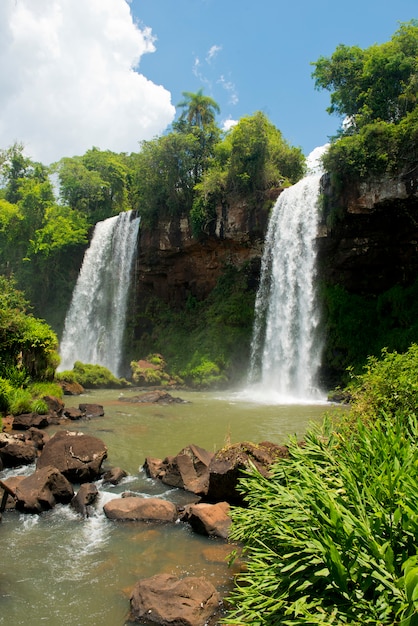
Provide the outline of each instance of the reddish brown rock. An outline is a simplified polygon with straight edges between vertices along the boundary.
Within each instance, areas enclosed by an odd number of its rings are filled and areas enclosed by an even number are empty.
[[[250,465],[254,465],[262,475],[268,476],[270,466],[279,459],[288,456],[288,450],[286,446],[279,446],[270,442],[264,442],[257,444],[245,442],[228,446],[217,452],[212,459],[209,469],[209,484],[206,499],[212,502],[226,501],[230,503],[242,504],[242,497],[236,488],[243,469],[247,469]]]
[[[75,421],[76,420],[82,419],[85,415],[79,408],[73,407],[66,407],[63,412],[63,416],[68,419]]]
[[[43,399],[46,403],[49,411],[54,413],[60,417],[62,413],[64,408],[64,402],[60,399],[54,396],[48,395],[47,395],[43,397]]]
[[[0,436],[0,457],[5,468],[6,467],[16,467],[33,463],[37,457],[37,449],[33,442],[24,435],[15,435],[3,433]]]
[[[104,415],[104,409],[102,405],[89,403],[81,403],[83,404],[79,404],[79,410],[88,418],[100,417]]]
[[[152,457],[146,457],[145,463],[144,463],[143,467],[147,475],[151,478],[155,479],[159,478],[162,474],[164,464],[163,460],[158,458]]]
[[[127,472],[123,470],[123,469],[119,467],[111,468],[111,469],[104,473],[103,478],[103,484],[109,484],[116,485],[121,482],[123,478],[127,476]]]
[[[50,438],[49,434],[44,431],[34,427],[31,427],[27,432],[27,436],[33,443],[38,450],[42,450],[45,445]]]
[[[174,522],[177,518],[177,508],[173,503],[159,498],[144,498],[132,496],[121,498],[112,499],[103,506],[105,514],[108,518],[123,521],[134,520],[169,522]]]
[[[72,498],[71,502],[71,506],[79,513],[85,517],[89,517],[91,505],[95,502],[98,496],[98,490],[95,484],[91,483],[83,483],[80,487],[76,495]]]
[[[157,477],[164,483],[171,486],[184,489],[198,495],[206,494],[209,482],[209,466],[213,457],[213,453],[209,452],[198,446],[191,444],[180,451],[180,453],[173,457],[167,457],[159,464],[157,459],[148,458],[145,468],[149,475]]]
[[[191,577],[180,579],[168,574],[160,574],[149,578],[138,581],[134,588],[130,598],[131,614],[131,619],[137,621],[145,620],[155,624],[175,626],[204,626],[212,616],[216,614],[219,609],[220,603],[219,595],[211,583],[200,577]]]
[[[48,466],[36,470],[35,473],[21,481],[16,488],[16,508],[21,511],[31,513],[36,513],[53,508],[56,503],[69,503],[73,497],[74,493],[71,483],[54,467]]]
[[[188,522],[196,533],[206,535],[219,537],[227,540],[231,524],[231,520],[229,516],[230,505],[226,502],[220,502],[215,504],[203,503],[193,504],[186,507],[183,520]]]
[[[63,390],[64,395],[81,395],[85,391],[83,387],[78,383],[77,382],[59,381],[60,386]]]
[[[13,423],[13,430],[27,430],[33,427],[38,428],[46,428],[49,424],[49,420],[47,415],[41,415],[37,413],[31,412],[33,413],[22,414],[14,416]]]
[[[2,481],[6,486],[15,494],[17,486],[25,479],[25,476],[12,476]],[[15,509],[16,505],[16,500],[13,496],[9,494],[6,501],[5,506],[5,510],[11,510]],[[3,490],[0,486],[0,502],[3,497]]]
[[[37,463],[38,468],[49,466],[56,467],[69,481],[77,483],[91,482],[100,476],[102,462],[107,456],[107,448],[103,441],[90,435],[79,432],[68,431],[64,430],[56,433],[47,443],[42,451]]]

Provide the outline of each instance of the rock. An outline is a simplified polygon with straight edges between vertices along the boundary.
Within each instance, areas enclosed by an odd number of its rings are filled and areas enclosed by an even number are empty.
[[[153,457],[146,457],[143,467],[147,475],[151,478],[156,479],[160,477],[163,470],[164,464],[163,460]]]
[[[27,440],[24,435],[14,435],[3,433],[0,436],[0,457],[5,468],[6,467],[16,467],[33,463],[37,457],[37,450],[34,444],[31,440]]]
[[[147,472],[151,472],[165,484],[190,491],[198,495],[206,494],[208,489],[209,481],[209,467],[213,457],[213,453],[207,451],[197,445],[191,444],[183,449],[174,457],[166,457],[159,468],[158,460],[154,459],[148,458],[144,467]]]
[[[79,408],[73,407],[66,407],[63,412],[63,416],[68,419],[75,421],[76,420],[82,419],[85,415]]]
[[[46,428],[49,424],[49,420],[47,415],[40,415],[37,413],[28,413],[14,416],[13,423],[13,429],[18,430],[27,430],[33,427],[38,428]]]
[[[280,458],[289,456],[287,446],[281,446],[268,442],[263,442],[257,445],[249,442],[244,442],[227,446],[215,454],[209,466],[209,484],[206,499],[211,502],[218,502],[225,501],[236,504],[242,504],[242,495],[237,491],[237,486],[242,470],[248,468],[252,463],[262,475],[267,476],[271,465]]]
[[[130,396],[120,396],[119,401],[134,403],[163,404],[164,405],[168,404],[177,403],[187,403],[189,402],[177,397],[173,397],[167,392],[159,390],[152,390],[154,391],[145,392],[139,395],[128,397]]]
[[[200,534],[219,537],[227,540],[231,524],[231,520],[228,514],[231,506],[226,502],[220,502],[215,504],[203,503],[194,504],[190,505],[185,508],[185,514],[182,519],[190,524],[194,531]]]
[[[15,492],[17,487],[26,477],[24,476],[12,476],[2,481],[3,484],[7,485],[8,488],[14,492]],[[5,510],[11,510],[15,509],[16,505],[16,501],[13,496],[9,495],[6,501]],[[0,487],[0,502],[3,496],[3,491]]]
[[[76,495],[72,498],[71,502],[71,506],[79,513],[85,517],[89,517],[89,509],[92,504],[96,501],[98,494],[98,489],[94,483],[83,483],[80,487]]]
[[[130,597],[131,619],[136,621],[143,620],[156,624],[175,626],[204,626],[208,621],[219,610],[220,602],[219,594],[211,583],[200,577],[188,577],[183,579],[167,574],[159,574],[150,578],[141,580],[137,582]]]
[[[16,509],[24,512],[33,513],[38,513],[53,508],[56,503],[69,503],[73,497],[74,493],[71,483],[54,467],[47,466],[35,471],[31,476],[25,478],[16,486]]]
[[[120,468],[121,467],[117,467],[109,470],[103,475],[103,484],[109,484],[116,485],[121,482],[123,478],[127,476],[127,472]]]
[[[48,395],[44,396],[43,395],[43,399],[46,403],[48,407],[49,411],[54,413],[58,416],[61,416],[62,413],[64,408],[64,402],[60,399],[54,396]]]
[[[173,503],[159,498],[144,498],[132,496],[129,497],[112,499],[104,505],[104,511],[106,516],[110,519],[125,521],[128,520],[148,520],[164,522],[174,522],[177,518],[177,508]]]
[[[37,467],[42,468],[48,466],[56,467],[70,481],[76,483],[90,482],[100,477],[102,461],[107,457],[107,448],[103,441],[90,435],[79,432],[68,431],[64,430],[56,433],[45,445],[37,462]]]
[[[81,395],[85,390],[80,384],[76,382],[60,381],[59,382],[60,385],[63,390],[64,395]]]
[[[104,409],[102,405],[96,404],[82,403],[84,404],[79,404],[79,410],[88,418],[99,417],[104,415]]]
[[[51,437],[44,431],[34,427],[31,427],[27,433],[28,436],[38,450],[42,450],[47,442]]]

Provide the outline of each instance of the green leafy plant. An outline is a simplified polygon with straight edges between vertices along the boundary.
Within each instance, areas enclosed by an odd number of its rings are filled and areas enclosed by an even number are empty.
[[[282,459],[272,467],[269,477],[262,476],[253,467],[239,483],[249,508],[234,508],[231,513],[233,521],[231,539],[243,542],[248,561],[246,571],[238,576],[236,589],[231,595],[232,608],[224,622],[228,624],[274,625],[278,624],[295,625],[357,624],[370,625],[416,624],[418,603],[418,569],[417,565],[418,507],[416,489],[418,475],[417,422],[415,392],[418,349],[414,346],[404,355],[384,353],[381,360],[371,359],[363,375],[357,378],[358,394],[354,393],[352,413],[336,421],[327,416],[321,425],[314,425],[308,431],[302,446],[292,439],[289,443],[289,459]]]
[[[57,381],[77,382],[85,388],[87,389],[98,388],[119,388],[128,386],[130,384],[123,378],[117,378],[105,367],[99,365],[87,364],[76,361],[73,366],[73,370],[60,372],[56,374]]]

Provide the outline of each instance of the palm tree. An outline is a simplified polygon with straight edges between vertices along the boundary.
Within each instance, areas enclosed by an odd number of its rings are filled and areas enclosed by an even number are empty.
[[[180,107],[184,109],[180,117],[180,121],[185,121],[192,126],[202,129],[214,123],[215,119],[215,113],[220,113],[220,109],[219,106],[211,97],[203,95],[203,90],[199,89],[197,93],[189,92],[182,92],[184,100],[176,106]]]

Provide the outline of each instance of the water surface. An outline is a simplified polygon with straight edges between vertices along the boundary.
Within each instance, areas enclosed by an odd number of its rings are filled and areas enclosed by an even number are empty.
[[[184,501],[185,493],[170,489],[158,482],[148,479],[141,469],[146,456],[164,457],[175,454],[191,442],[214,452],[228,443],[243,441],[285,443],[289,434],[302,437],[308,422],[319,419],[326,409],[325,405],[273,405],[250,402],[238,393],[222,393],[171,392],[190,402],[165,406],[133,404],[119,401],[119,391],[99,391],[76,398],[66,398],[66,406],[78,406],[78,402],[98,402],[105,406],[105,417],[69,423],[67,428],[90,433],[101,438],[109,448],[107,466],[120,466],[130,474],[118,487],[99,485],[100,498],[93,516],[84,520],[66,506],[59,505],[53,510],[36,516],[5,511],[0,527],[2,551],[0,563],[0,624],[18,626],[61,626],[68,623],[74,626],[122,626],[127,623],[130,592],[137,580],[164,572],[180,576],[195,575],[207,577],[222,593],[230,587],[233,573],[226,564],[226,557],[232,548],[220,540],[202,537],[191,532],[188,524],[163,525],[139,522],[121,523],[107,520],[102,512],[103,503],[127,490],[140,494],[164,497],[176,502]],[[9,470],[0,472],[0,478],[19,472]],[[138,394],[133,390],[125,390],[123,396],[128,397]],[[34,468],[30,467],[20,470],[31,474]]]

